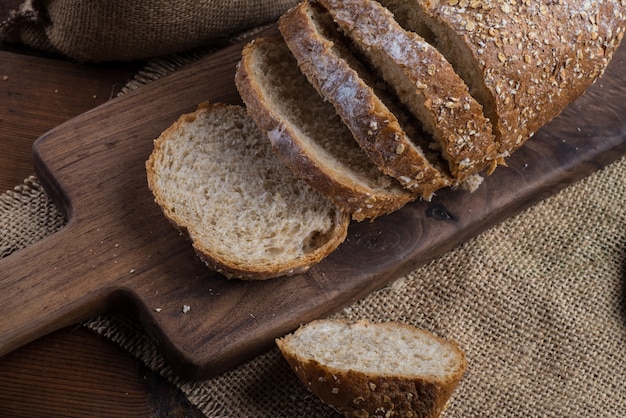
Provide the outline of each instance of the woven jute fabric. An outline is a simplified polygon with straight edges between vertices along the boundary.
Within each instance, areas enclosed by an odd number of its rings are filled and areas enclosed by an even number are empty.
[[[8,42],[21,43],[44,51],[61,54],[83,62],[123,61],[138,60],[186,51],[212,43],[216,40],[275,20],[290,7],[296,4],[296,0],[138,0],[131,1],[108,0],[26,0],[16,12],[0,26],[0,38]]]
[[[334,316],[382,321],[400,321],[427,329],[441,336],[458,341],[466,353],[469,366],[445,413],[444,417],[603,417],[626,416],[626,199],[626,156],[607,167],[483,233],[437,259],[339,312]],[[111,315],[91,319],[84,326],[114,341],[176,386],[208,417],[314,417],[337,416],[335,412],[321,403],[300,384],[278,351],[274,349],[218,377],[204,381],[187,381],[176,375],[132,319]],[[64,221],[35,178],[31,177],[13,190],[0,196],[1,249],[4,256],[63,227]],[[127,91],[167,74],[194,58],[154,60],[127,87]]]

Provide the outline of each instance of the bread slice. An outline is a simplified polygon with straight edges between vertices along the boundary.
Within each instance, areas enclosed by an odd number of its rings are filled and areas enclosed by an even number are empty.
[[[422,123],[426,131],[436,139],[455,179],[461,182],[495,164],[497,147],[489,120],[485,118],[482,107],[469,93],[467,85],[456,73],[451,65],[439,52],[416,33],[404,30],[394,19],[391,13],[378,2],[371,0],[320,0],[321,4],[329,11],[333,19],[352,40],[354,44],[382,76],[388,85],[392,87],[400,100]]]
[[[492,0],[471,1],[403,0],[381,0],[404,26],[429,39],[446,57],[470,87],[470,91],[484,107],[485,113],[493,124],[500,155],[510,155],[539,129],[560,113],[570,103],[584,92],[602,73],[622,39],[626,25],[626,15],[623,3],[611,1],[522,2],[504,2]]]
[[[261,129],[267,133],[276,151],[296,175],[310,183],[312,187],[334,200],[336,204],[352,214],[355,220],[372,219],[400,208],[417,197],[414,193],[405,190],[397,181],[381,172],[357,145],[349,131],[336,114],[332,106],[321,98],[300,71],[294,58],[281,38],[258,38],[244,48],[235,76],[236,85],[250,115]]]
[[[303,272],[331,252],[346,238],[350,216],[303,181],[293,175],[275,154],[264,132],[260,131],[241,106],[203,103],[195,112],[183,115],[155,140],[153,151],[146,163],[148,185],[166,217],[179,229],[189,237],[198,256],[212,268],[229,277],[248,279],[264,279]]]
[[[349,417],[439,417],[466,370],[467,365],[464,353],[455,342],[444,340],[427,331],[399,323],[371,323],[364,321],[350,322],[342,320],[317,320],[302,326],[294,333],[276,340],[278,347],[299,378],[309,390],[327,404]]]
[[[430,149],[433,140],[421,132],[421,127],[407,125],[408,120],[399,115],[401,111],[384,90],[377,87],[377,81],[365,65],[361,64],[346,46],[347,42],[341,38],[329,15],[318,4],[304,1],[280,17],[279,27],[288,46],[296,58],[301,69],[311,83],[324,99],[332,104],[361,147],[383,172],[397,179],[406,187],[428,200],[435,191],[450,184],[450,177],[444,166]]]

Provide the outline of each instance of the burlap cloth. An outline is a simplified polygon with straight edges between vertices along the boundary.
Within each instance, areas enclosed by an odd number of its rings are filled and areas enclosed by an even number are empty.
[[[338,313],[338,317],[365,318],[375,321],[397,320],[426,328],[442,336],[457,340],[466,352],[469,368],[445,412],[446,417],[520,416],[529,417],[590,417],[626,415],[626,214],[626,157],[497,226]],[[337,416],[332,410],[323,405],[300,384],[276,349],[218,377],[205,381],[188,381],[176,376],[132,319],[113,315],[91,319],[84,326],[116,342],[177,387],[208,417],[310,417]],[[65,222],[36,179],[31,177],[11,191],[0,195],[0,256],[4,257],[62,228]],[[121,94],[160,77],[195,59],[191,55],[150,61]]]

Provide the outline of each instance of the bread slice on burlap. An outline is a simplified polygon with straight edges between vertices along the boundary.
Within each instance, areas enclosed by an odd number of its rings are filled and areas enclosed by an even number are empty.
[[[167,219],[190,239],[197,254],[208,266],[229,277],[248,279],[264,279],[303,272],[334,250],[346,238],[350,216],[292,173],[275,154],[264,132],[259,130],[241,106],[204,103],[196,111],[182,116],[155,140],[153,151],[146,163],[148,185]]]
[[[472,0],[450,1],[426,0],[381,0],[405,27],[418,33],[431,41],[447,58],[470,87],[470,91],[484,107],[486,115],[492,122],[501,155],[510,155],[540,128],[556,116],[591,85],[603,72],[622,39],[626,25],[626,11],[623,1],[567,1],[563,2]]]
[[[378,2],[371,0],[319,0],[321,4],[329,11],[333,19],[348,36],[356,47],[378,71],[400,100],[422,123],[424,129],[436,139],[453,176],[458,182],[462,182],[469,177],[495,165],[497,157],[496,151],[497,147],[489,120],[485,118],[482,107],[470,94],[467,85],[456,73],[451,65],[436,49],[415,33],[404,30],[394,19],[391,13]]]
[[[417,196],[405,189],[393,178],[382,173],[359,147],[349,131],[336,114],[333,107],[322,99],[300,71],[294,58],[282,39],[258,38],[245,47],[235,77],[236,85],[249,113],[261,130],[267,133],[276,151],[295,174],[308,182],[311,186],[332,199],[336,204],[352,214],[353,219],[360,221],[367,218],[372,219],[400,208],[410,201],[415,200]]]
[[[433,140],[423,133],[420,126],[410,122],[407,115],[401,115],[402,110],[382,88],[377,88],[379,83],[369,69],[358,60],[347,47],[346,39],[342,39],[330,17],[318,4],[304,1],[284,14],[279,21],[279,28],[289,48],[297,59],[299,67],[322,97],[332,104],[361,147],[383,172],[399,180],[403,186],[429,200],[434,191],[450,184],[451,178],[439,155],[432,150]]]
[[[466,370],[467,365],[464,353],[455,342],[442,339],[425,330],[399,323],[371,323],[363,321],[351,322],[340,320],[317,320],[304,325],[293,333],[276,340],[278,347],[298,377],[310,391],[324,402],[348,417],[439,417]]]

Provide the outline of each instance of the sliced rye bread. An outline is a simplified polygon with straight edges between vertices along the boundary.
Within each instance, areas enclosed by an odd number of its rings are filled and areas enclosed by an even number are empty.
[[[463,182],[471,176],[495,165],[497,158],[496,151],[497,147],[489,120],[485,118],[482,107],[469,93],[467,85],[456,73],[451,65],[439,52],[416,33],[404,30],[394,19],[392,14],[378,2],[370,0],[319,0],[321,4],[329,11],[335,21],[353,42],[354,46],[360,51],[394,91],[399,99],[421,122],[425,130],[435,138],[441,149],[444,159],[448,162],[451,173],[457,182]]]
[[[622,39],[626,25],[626,9],[623,1],[509,2],[490,0],[441,1],[437,0],[381,0],[380,2],[391,10],[402,25],[426,38],[442,52],[469,86],[471,92],[484,107],[486,116],[492,121],[501,156],[508,156],[586,90],[603,72]]]
[[[383,172],[399,180],[403,186],[428,200],[436,190],[450,185],[451,179],[440,156],[431,149],[433,142],[431,138],[423,133],[420,126],[411,123],[385,91],[377,89],[377,81],[366,66],[361,64],[346,46],[347,42],[341,38],[330,16],[317,4],[305,1],[284,14],[279,20],[279,28],[289,48],[298,61],[299,67],[322,97],[332,104],[361,147]]]
[[[350,220],[349,215],[292,173],[275,154],[264,132],[259,130],[241,106],[204,103],[195,112],[183,115],[155,140],[153,150],[146,164],[148,185],[167,219],[190,239],[197,254],[208,266],[229,277],[258,280],[304,272],[331,252],[345,239]]]
[[[310,183],[312,187],[329,197],[339,206],[350,212],[355,220],[371,219],[395,211],[416,198],[415,194],[406,190],[394,179],[382,173],[357,145],[349,131],[336,114],[333,107],[322,99],[300,71],[294,58],[282,39],[259,38],[253,41],[244,48],[235,76],[236,85],[249,113],[261,130],[267,133],[276,151],[287,165],[296,175]]]
[[[348,417],[425,417],[432,418],[440,416],[467,367],[464,353],[455,342],[442,339],[427,331],[397,322],[377,323],[326,319],[307,323],[293,333],[276,340],[278,347],[298,377],[308,389],[322,401]]]

